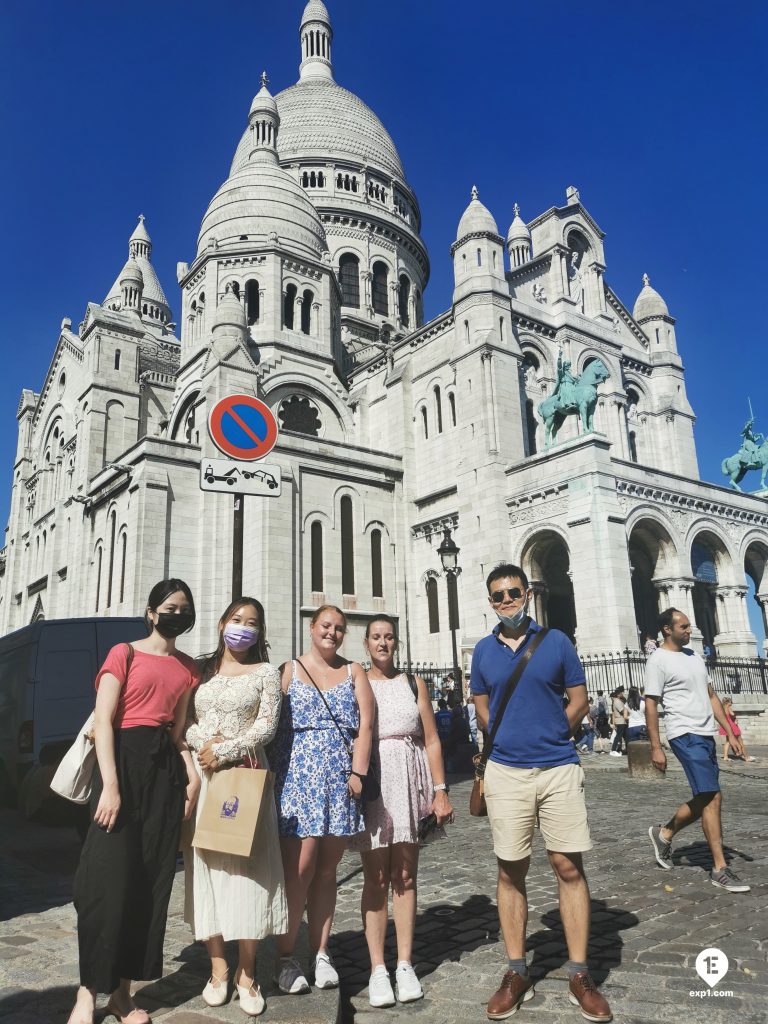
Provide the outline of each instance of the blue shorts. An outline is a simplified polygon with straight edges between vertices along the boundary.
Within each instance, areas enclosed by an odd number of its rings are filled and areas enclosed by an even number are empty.
[[[720,792],[719,773],[716,746],[714,737],[688,733],[669,740],[670,746],[683,768],[694,796],[703,793]]]

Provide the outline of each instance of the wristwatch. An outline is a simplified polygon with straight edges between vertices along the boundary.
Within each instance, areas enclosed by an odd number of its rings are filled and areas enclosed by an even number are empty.
[[[435,792],[439,791],[443,791],[447,794],[450,792],[449,787],[445,782],[442,783],[434,784],[433,788]]]

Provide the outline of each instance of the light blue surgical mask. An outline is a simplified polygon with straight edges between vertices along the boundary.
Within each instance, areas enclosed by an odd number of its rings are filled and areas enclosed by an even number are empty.
[[[503,626],[515,630],[521,626],[528,614],[528,601],[526,600],[517,613],[511,616],[505,616],[498,612],[496,613]]]

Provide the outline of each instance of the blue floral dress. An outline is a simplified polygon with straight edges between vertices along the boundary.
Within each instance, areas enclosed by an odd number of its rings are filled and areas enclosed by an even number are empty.
[[[270,749],[270,762],[276,775],[275,788],[280,836],[306,837],[355,835],[364,829],[360,803],[348,795],[347,782],[352,760],[339,732],[315,687],[296,678],[296,661],[288,692],[284,695],[277,733]],[[347,679],[322,692],[339,725],[347,735],[350,748],[359,727],[359,713],[350,666]]]

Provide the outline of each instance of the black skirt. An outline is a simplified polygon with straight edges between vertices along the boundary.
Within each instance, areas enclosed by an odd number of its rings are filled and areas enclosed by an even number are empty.
[[[97,765],[94,771],[90,826],[74,881],[74,902],[78,917],[78,934],[81,984],[102,993],[112,993],[122,979],[148,980],[162,976],[164,940],[168,907],[173,883],[186,788],[186,770],[167,728],[140,726],[115,731],[115,757],[121,805],[115,826],[109,834],[92,820],[102,791],[102,779]]]

